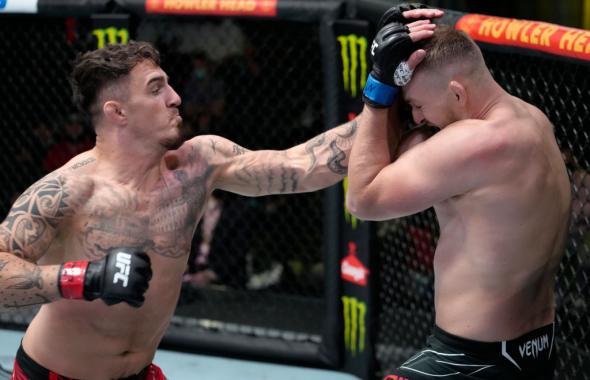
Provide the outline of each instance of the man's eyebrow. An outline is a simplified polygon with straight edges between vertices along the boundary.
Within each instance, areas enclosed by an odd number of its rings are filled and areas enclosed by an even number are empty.
[[[168,77],[163,75],[159,75],[154,77],[153,77],[150,79],[148,81],[146,85],[146,86],[150,86],[152,83],[157,82],[165,82],[168,78]]]

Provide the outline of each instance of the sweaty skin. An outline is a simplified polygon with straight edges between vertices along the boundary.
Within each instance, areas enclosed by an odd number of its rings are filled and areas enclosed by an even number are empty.
[[[198,136],[173,149],[161,149],[159,142],[171,145],[178,132],[180,98],[169,85],[163,71],[151,62],[143,61],[130,72],[130,101],[123,112],[135,111],[138,119],[129,123],[117,139],[123,139],[123,133],[134,135],[127,143],[115,144],[98,132],[97,147],[74,158],[63,167],[37,182],[18,199],[0,228],[0,307],[5,309],[29,305],[44,304],[24,335],[23,348],[34,360],[48,369],[68,377],[83,379],[116,379],[136,374],[151,362],[176,306],[193,234],[202,215],[208,198],[215,188],[250,196],[313,191],[334,184],[347,173],[348,156],[356,130],[356,120],[332,129],[303,144],[284,151],[249,151],[220,136]],[[137,309],[124,304],[108,306],[100,299],[92,302],[60,299],[56,283],[59,264],[74,260],[95,260],[104,256],[112,247],[133,247],[146,252],[151,258],[153,274],[143,306]]]
[[[347,204],[352,213],[363,219],[382,220],[401,217],[422,211],[433,206],[440,226],[440,234],[434,259],[436,325],[448,332],[469,339],[481,341],[497,341],[515,338],[535,328],[551,323],[555,319],[554,279],[566,242],[571,199],[568,176],[549,121],[540,110],[506,93],[496,84],[491,84],[484,107],[477,117],[446,123],[448,109],[436,99],[428,99],[432,82],[425,76],[416,75],[404,90],[405,99],[413,103],[414,121],[440,127],[440,131],[430,138],[414,135],[411,143],[404,142],[395,160],[391,161],[387,125],[396,115],[387,111],[365,107],[359,123],[359,130],[351,155]]]

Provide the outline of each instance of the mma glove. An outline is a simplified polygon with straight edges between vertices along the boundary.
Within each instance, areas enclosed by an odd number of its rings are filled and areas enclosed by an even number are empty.
[[[58,281],[60,293],[65,299],[82,299],[90,301],[100,298],[108,305],[112,305],[125,302],[131,306],[138,308],[145,302],[144,294],[148,288],[152,274],[150,258],[146,253],[136,252],[132,249],[122,248],[117,248],[111,250],[105,257],[96,261],[88,261],[66,262],[60,268]]]
[[[416,47],[409,35],[409,28],[401,23],[390,23],[381,28],[377,33],[373,41],[371,48],[371,54],[373,62],[372,70],[367,79],[363,92],[363,100],[367,105],[377,108],[386,108],[392,105],[396,97],[400,90],[395,81],[396,70],[402,61],[406,61],[412,52],[416,50]]]
[[[416,18],[407,18],[403,16],[403,12],[416,9],[435,9],[426,5],[418,3],[402,3],[388,9],[381,17],[378,23],[377,31],[384,27],[386,24],[395,23],[407,24],[414,21],[422,19],[422,18],[414,19]]]

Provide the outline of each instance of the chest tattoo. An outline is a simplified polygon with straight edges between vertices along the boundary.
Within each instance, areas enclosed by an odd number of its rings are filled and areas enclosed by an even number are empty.
[[[94,199],[95,207],[90,207],[90,211],[81,233],[83,246],[91,258],[103,257],[113,247],[128,247],[172,258],[184,257],[189,250],[193,232],[199,219],[207,198],[207,181],[213,169],[206,168],[202,173],[194,172],[190,167],[173,170],[165,175],[161,185],[157,190],[147,194],[141,194],[127,190],[116,189],[113,185],[102,190]]]

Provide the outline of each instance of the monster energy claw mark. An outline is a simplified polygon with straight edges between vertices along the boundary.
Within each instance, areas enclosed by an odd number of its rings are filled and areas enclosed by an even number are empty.
[[[366,330],[365,325],[366,327],[366,306],[364,302],[360,302],[355,297],[342,296],[344,320],[344,341],[346,350],[353,355],[363,352],[365,348]]]
[[[352,97],[356,97],[360,90],[364,89],[367,75],[367,64],[366,60],[367,40],[364,36],[360,36],[353,34],[338,36],[337,39],[340,44],[340,49],[342,64],[342,74],[343,86],[346,92],[350,94]]]

